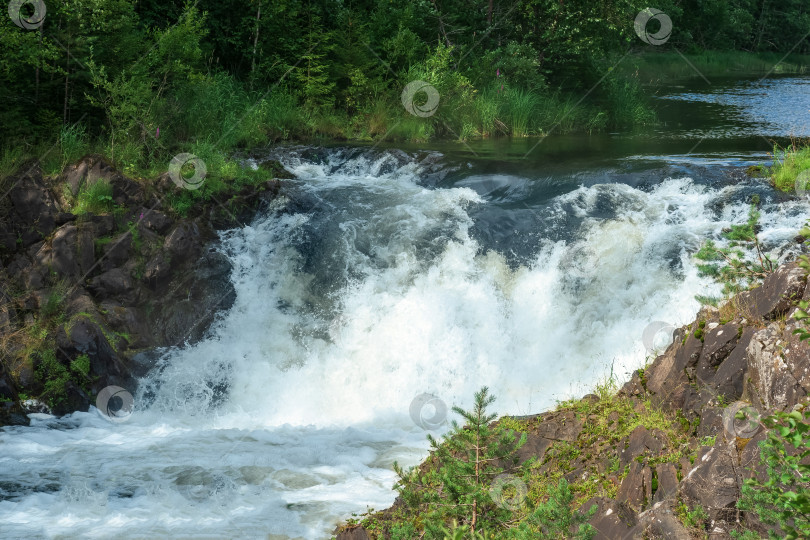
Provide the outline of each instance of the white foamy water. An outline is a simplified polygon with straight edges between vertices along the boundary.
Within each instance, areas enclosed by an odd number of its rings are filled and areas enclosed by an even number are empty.
[[[291,158],[287,164],[299,177],[299,186],[249,227],[223,233],[221,249],[232,259],[236,301],[199,344],[169,351],[135,396],[137,411],[125,422],[112,424],[93,411],[57,420],[39,417],[31,427],[0,430],[0,535],[4,538],[68,537],[327,538],[339,519],[394,502],[392,461],[413,465],[426,456],[425,432],[411,421],[408,407],[416,395],[429,391],[450,404],[468,406],[476,389],[489,384],[499,413],[526,414],[542,411],[561,399],[584,393],[611,371],[622,378],[644,363],[642,331],[650,321],[690,322],[699,306],[692,296],[708,292],[690,257],[704,238],[745,220],[747,209],[740,194],[747,186],[705,187],[688,178],[667,178],[646,192],[619,183],[580,187],[541,205],[526,199],[514,216],[536,216],[568,228],[564,240],[544,240],[544,230],[537,230],[534,252],[520,254],[526,264],[511,264],[507,255],[480,243],[473,234],[476,212],[496,202],[468,187],[429,189],[421,185],[425,164],[383,152],[372,158],[357,156],[342,164],[334,153],[321,163]],[[787,244],[801,225],[807,205],[765,203],[762,237],[772,249]]]

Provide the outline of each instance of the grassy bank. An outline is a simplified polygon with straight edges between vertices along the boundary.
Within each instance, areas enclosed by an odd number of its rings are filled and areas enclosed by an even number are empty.
[[[402,502],[385,511],[368,513],[349,520],[344,530],[361,524],[373,539],[403,540],[415,537],[441,539],[458,537],[469,530],[454,529],[453,523],[469,525],[473,511],[477,517],[472,521],[479,538],[545,539],[558,538],[591,538],[595,530],[584,523],[590,508],[577,509],[594,497],[614,498],[633,464],[621,457],[631,433],[640,428],[653,431],[662,438],[663,450],[637,459],[651,466],[668,463],[677,468],[696,459],[700,446],[689,442],[694,426],[683,416],[665,411],[647,399],[638,399],[619,393],[614,380],[598,386],[595,393],[582,399],[561,402],[554,411],[531,417],[503,417],[489,427],[485,426],[487,416],[471,411],[464,415],[464,428],[457,427],[440,443],[435,440],[431,457],[420,466],[409,471],[399,470],[400,479],[396,486]],[[545,437],[555,438],[539,459],[532,458],[517,465],[512,460],[524,444],[530,446]],[[493,495],[489,485],[502,473],[511,474],[515,485],[523,485],[526,491],[521,495],[512,488],[504,488],[503,495]],[[464,459],[481,461],[475,470],[482,478],[465,484]],[[481,454],[474,452],[467,456],[463,440],[473,434]],[[477,499],[477,506],[451,502],[454,498],[469,503]],[[502,504],[516,497],[522,499],[519,505]]]
[[[772,166],[767,172],[776,188],[786,192],[807,192],[810,188],[810,141],[796,142],[784,148],[774,147],[774,162]]]
[[[671,81],[700,77],[699,73],[710,80],[714,77],[743,76],[762,76],[768,74],[804,74],[810,72],[810,55],[773,53],[767,52],[754,53],[742,51],[713,51],[709,50],[691,53],[680,54],[674,51],[660,51],[654,50],[635,55],[619,66],[619,72],[626,76],[636,74],[644,84],[665,84]]]

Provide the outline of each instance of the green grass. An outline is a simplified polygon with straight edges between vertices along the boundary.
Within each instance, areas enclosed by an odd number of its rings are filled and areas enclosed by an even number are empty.
[[[90,213],[95,214],[105,214],[111,212],[115,205],[112,197],[113,191],[111,184],[107,181],[102,179],[97,181],[93,184],[82,186],[77,196],[75,205],[72,212],[77,215],[81,215]]]
[[[810,191],[810,144],[800,145],[795,143],[784,149],[778,147],[774,147],[774,163],[769,172],[774,186],[781,191],[792,192],[798,188]]]
[[[537,95],[533,92],[521,89],[507,89],[504,94],[506,114],[511,129],[510,132],[513,137],[525,137],[529,135],[533,122],[536,118],[536,112],[539,100]]]

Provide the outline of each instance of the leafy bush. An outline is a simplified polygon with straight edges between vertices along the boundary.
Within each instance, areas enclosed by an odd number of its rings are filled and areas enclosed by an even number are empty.
[[[761,460],[765,464],[767,477],[766,481],[760,481],[756,478],[746,480],[738,506],[741,510],[754,512],[764,524],[774,526],[777,530],[768,531],[771,539],[783,538],[791,540],[810,537],[810,465],[807,461],[810,457],[810,408],[805,405],[789,413],[779,412],[763,420],[763,424],[769,428],[767,438],[760,443]]]

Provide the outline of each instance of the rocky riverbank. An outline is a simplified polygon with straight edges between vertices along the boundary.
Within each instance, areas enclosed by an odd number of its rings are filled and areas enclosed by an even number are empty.
[[[606,387],[579,400],[563,403],[554,411],[526,417],[503,417],[495,423],[526,434],[527,442],[518,452],[518,465],[506,469],[527,481],[527,496],[534,504],[543,502],[559,478],[569,481],[579,511],[597,508],[589,520],[599,539],[636,538],[730,538],[733,531],[752,530],[758,538],[769,530],[754,514],[736,509],[744,481],[754,476],[764,480],[765,467],[760,460],[758,443],[765,439],[767,431],[757,419],[778,411],[789,411],[806,401],[810,386],[810,346],[792,333],[800,324],[790,317],[798,301],[810,298],[806,274],[795,262],[779,267],[761,286],[736,296],[721,309],[703,308],[693,323],[675,330],[672,345],[616,392]],[[391,508],[348,521],[335,531],[338,540],[357,540],[403,537],[393,532],[418,523],[418,511],[399,497]],[[433,455],[418,468],[423,473],[437,465]],[[734,418],[741,409],[754,421]],[[522,511],[516,508],[514,518],[519,521]],[[528,472],[519,466],[529,463]]]
[[[87,409],[101,389],[114,384],[134,392],[136,380],[154,364],[157,348],[195,342],[203,336],[218,311],[232,305],[235,294],[229,280],[231,267],[226,257],[215,250],[216,231],[247,223],[256,211],[279,193],[280,179],[292,177],[276,161],[261,164],[267,172],[262,180],[219,191],[214,199],[201,197],[192,207],[177,211],[170,202],[181,190],[166,173],[153,180],[135,180],[120,173],[101,156],[91,155],[67,167],[59,177],[45,178],[36,162],[25,163],[14,176],[4,179],[0,208],[0,424],[28,424],[27,413],[38,412],[61,414]]]

